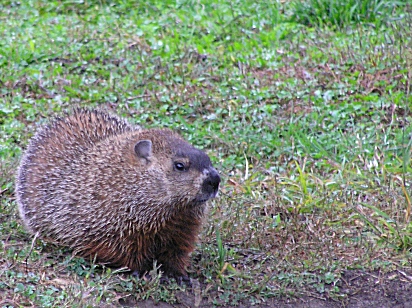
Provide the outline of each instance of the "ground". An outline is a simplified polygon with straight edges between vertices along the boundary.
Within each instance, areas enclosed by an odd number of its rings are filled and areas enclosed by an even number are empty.
[[[370,273],[363,271],[350,270],[344,273],[341,278],[342,282],[338,285],[340,289],[340,293],[346,295],[344,299],[325,297],[318,293],[308,294],[303,294],[297,298],[273,298],[267,299],[256,305],[260,307],[311,308],[331,308],[335,307],[360,308],[374,307],[389,308],[405,308],[412,307],[412,275],[400,271],[384,274],[377,272]],[[124,300],[120,301],[120,305],[124,307],[136,307],[147,308],[156,307],[160,308],[177,307],[196,307],[196,296],[193,291],[188,294],[183,292],[176,295],[180,304],[173,305],[161,302],[157,304],[152,300],[136,302]],[[205,297],[200,303],[198,307],[213,307]],[[236,307],[251,307],[250,303],[246,304],[241,304]]]

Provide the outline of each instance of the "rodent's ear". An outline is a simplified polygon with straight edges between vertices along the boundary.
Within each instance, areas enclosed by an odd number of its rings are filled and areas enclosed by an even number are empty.
[[[139,158],[143,158],[147,160],[149,159],[152,154],[152,142],[149,140],[142,140],[138,142],[137,142],[134,148],[136,154]]]

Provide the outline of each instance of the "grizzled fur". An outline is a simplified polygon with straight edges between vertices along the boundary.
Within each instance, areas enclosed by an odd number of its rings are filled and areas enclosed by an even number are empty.
[[[217,194],[220,178],[206,154],[190,145],[175,133],[167,129],[142,129],[131,125],[119,118],[102,111],[78,109],[65,117],[56,119],[50,124],[39,130],[31,140],[19,168],[16,183],[16,195],[20,214],[28,230],[46,240],[71,247],[77,255],[94,258],[102,263],[118,267],[126,267],[141,274],[151,269],[155,259],[167,275],[177,277],[186,277],[186,268],[206,210],[205,202]]]

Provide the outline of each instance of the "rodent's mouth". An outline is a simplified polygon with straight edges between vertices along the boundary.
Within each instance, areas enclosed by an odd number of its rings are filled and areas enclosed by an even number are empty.
[[[194,201],[197,204],[202,204],[215,197],[216,197],[217,193],[217,191],[209,194],[206,194],[204,193],[196,197]]]
[[[208,201],[210,199],[206,198],[196,198],[193,203],[195,204],[193,205],[201,205]]]

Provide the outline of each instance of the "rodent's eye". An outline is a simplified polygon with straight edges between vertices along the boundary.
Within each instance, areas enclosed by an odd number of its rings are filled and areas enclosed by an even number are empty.
[[[185,165],[183,163],[179,162],[175,162],[174,165],[175,170],[181,171],[185,171],[186,169]]]

